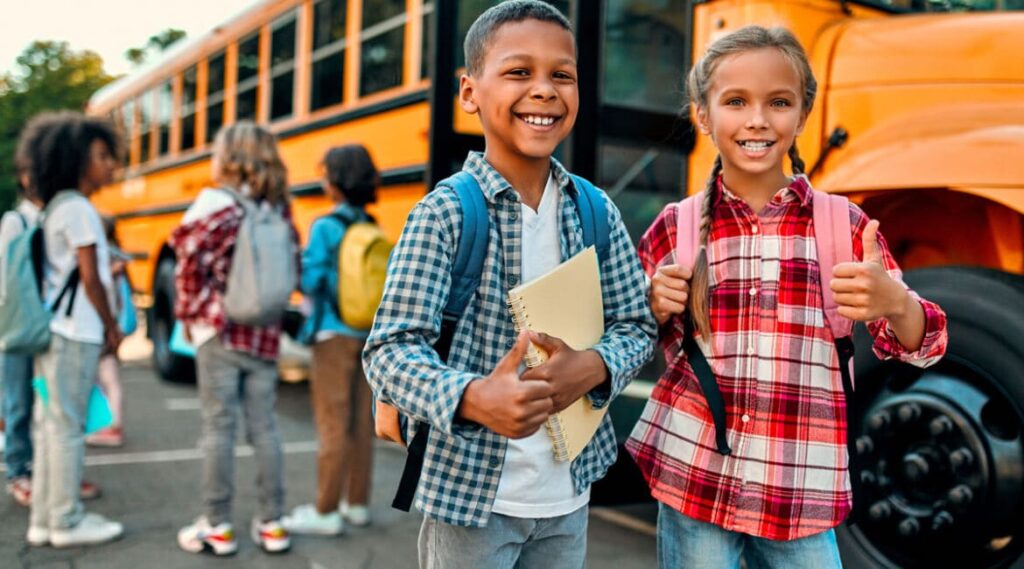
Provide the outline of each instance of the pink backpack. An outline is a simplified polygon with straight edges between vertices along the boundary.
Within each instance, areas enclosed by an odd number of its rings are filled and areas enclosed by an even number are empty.
[[[839,263],[854,261],[848,198],[815,190],[813,194],[813,218],[825,317],[833,336],[839,356],[840,369],[848,404],[852,403],[853,381],[853,344],[852,339],[853,321],[838,314],[838,307],[829,284],[834,266]],[[677,206],[676,264],[692,267],[699,251],[701,217],[703,191],[683,199]],[[721,395],[708,363],[692,338],[692,334],[688,333],[684,339],[684,347],[692,367],[700,382],[714,419],[719,453],[726,454],[731,453],[725,437],[725,411]]]

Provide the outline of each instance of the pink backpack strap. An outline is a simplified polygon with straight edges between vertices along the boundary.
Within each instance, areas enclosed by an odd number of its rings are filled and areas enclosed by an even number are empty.
[[[852,335],[853,321],[838,314],[838,306],[830,286],[834,266],[839,263],[854,261],[853,253],[852,232],[849,209],[849,201],[846,197],[815,190],[813,196],[813,218],[816,244],[826,320],[836,339]]]
[[[695,263],[699,248],[700,240],[701,209],[704,192],[701,191],[682,200],[677,207],[677,224],[675,260],[676,264],[692,268]]]

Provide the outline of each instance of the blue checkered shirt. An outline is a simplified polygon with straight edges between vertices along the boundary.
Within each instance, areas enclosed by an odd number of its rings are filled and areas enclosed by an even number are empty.
[[[431,425],[422,473],[417,490],[416,506],[427,516],[457,526],[486,526],[496,494],[508,439],[456,415],[465,387],[472,381],[490,373],[514,343],[517,336],[505,302],[507,291],[521,283],[521,202],[517,191],[478,153],[470,153],[462,169],[476,178],[485,194],[490,220],[487,253],[479,287],[456,328],[447,365],[432,348],[439,336],[443,310],[451,288],[450,268],[462,228],[462,214],[457,195],[451,188],[439,188],[425,196],[412,211],[390,260],[384,294],[363,354],[366,375],[377,398],[394,405],[408,418]],[[611,248],[609,258],[600,263],[606,330],[595,349],[605,361],[611,380],[589,394],[597,407],[605,406],[620,393],[652,354],[656,328],[648,303],[645,277],[618,209],[608,200]],[[609,468],[616,458],[617,444],[610,417],[606,416],[596,435],[570,468],[576,492],[582,493]],[[576,191],[566,170],[552,158],[552,170],[560,193],[560,255],[564,261],[583,249],[582,228],[574,202],[567,193]]]

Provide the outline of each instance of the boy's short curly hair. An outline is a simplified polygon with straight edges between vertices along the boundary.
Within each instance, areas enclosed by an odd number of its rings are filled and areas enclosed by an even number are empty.
[[[505,24],[524,21],[530,19],[553,23],[573,34],[572,24],[558,9],[547,3],[540,0],[507,0],[487,10],[478,17],[470,27],[464,42],[464,51],[468,74],[475,75],[482,69],[488,45],[496,31]]]
[[[19,135],[14,156],[14,161],[17,177],[18,190],[28,196],[35,197],[35,182],[30,182],[28,188],[23,183],[23,177],[27,176],[31,180],[33,179],[31,154],[32,150],[52,127],[59,122],[60,114],[51,112],[45,112],[33,116],[22,129]]]
[[[105,120],[70,111],[55,112],[36,119],[49,123],[39,137],[30,146],[27,153],[32,179],[39,198],[46,204],[61,190],[78,188],[80,181],[90,162],[90,146],[96,140],[101,140],[116,157],[119,150],[119,139],[113,126]]]

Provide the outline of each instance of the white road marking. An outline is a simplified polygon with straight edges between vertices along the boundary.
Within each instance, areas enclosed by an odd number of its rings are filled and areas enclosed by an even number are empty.
[[[169,398],[165,400],[165,407],[171,411],[184,411],[201,410],[201,401],[197,398]]]
[[[651,536],[656,536],[656,525],[612,509],[604,507],[591,507],[590,511],[591,515],[608,522]]]
[[[204,454],[200,448],[128,453],[109,454],[88,456],[85,459],[85,466],[104,466],[134,464],[143,464],[186,461],[201,460]],[[316,452],[318,445],[316,440],[302,441],[287,442],[282,445],[283,454],[295,454]],[[248,445],[238,445],[235,451],[235,457],[250,457],[254,455],[254,449]],[[0,472],[6,471],[6,466],[0,463]]]

